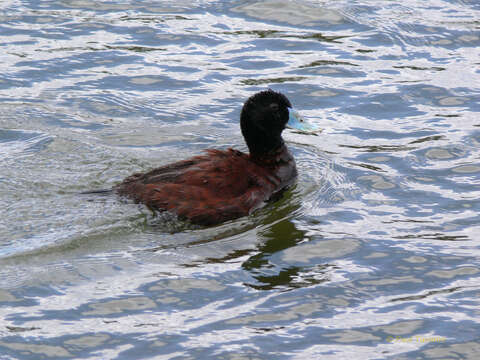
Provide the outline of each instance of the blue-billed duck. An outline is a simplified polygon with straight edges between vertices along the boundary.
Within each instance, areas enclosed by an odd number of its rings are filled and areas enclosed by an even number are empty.
[[[297,176],[295,161],[284,142],[281,135],[286,126],[303,131],[312,130],[311,126],[302,119],[285,95],[269,89],[258,93],[250,97],[243,106],[240,118],[241,130],[249,150],[249,155],[234,149],[221,150],[207,149],[203,155],[197,156],[160,167],[146,173],[133,174],[112,189],[119,194],[158,211],[168,211],[177,215],[179,219],[202,225],[213,225],[248,215],[272,199],[276,199],[281,192],[294,183]]]

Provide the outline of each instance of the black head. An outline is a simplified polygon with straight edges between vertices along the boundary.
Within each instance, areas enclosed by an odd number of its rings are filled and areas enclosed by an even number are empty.
[[[269,89],[268,90],[257,93],[249,98],[243,106],[241,113],[241,130],[249,149],[251,155],[256,156],[264,154],[276,149],[284,144],[281,135],[282,131],[284,130],[289,119],[289,113],[288,108],[293,107],[285,95]]]

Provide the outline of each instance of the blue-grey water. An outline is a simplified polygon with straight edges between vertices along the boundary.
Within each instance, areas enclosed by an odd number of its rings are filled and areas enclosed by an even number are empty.
[[[479,0],[205,1],[3,0],[0,4],[0,359],[477,359],[480,351],[480,6]],[[285,131],[285,138],[298,163],[299,181],[279,202],[271,204],[250,216],[206,229],[190,227],[113,196],[85,196],[79,192],[111,187],[128,175],[201,153],[204,148],[235,148],[246,151],[237,120],[245,98],[268,87],[285,93],[300,112],[324,130],[316,136]]]

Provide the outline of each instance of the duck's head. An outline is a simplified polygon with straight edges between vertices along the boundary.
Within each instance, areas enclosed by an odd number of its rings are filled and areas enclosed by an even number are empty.
[[[290,102],[286,96],[278,92],[268,89],[268,90],[257,93],[249,98],[243,106],[240,117],[241,123],[241,130],[249,149],[251,155],[256,156],[262,155],[277,149],[284,144],[281,134],[286,126],[302,131],[309,131],[313,130],[312,125],[308,124],[292,106]]]

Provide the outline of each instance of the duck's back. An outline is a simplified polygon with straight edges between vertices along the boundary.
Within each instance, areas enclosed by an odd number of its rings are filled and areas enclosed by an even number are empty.
[[[176,214],[181,218],[197,224],[210,225],[247,215],[253,210],[259,207],[275,193],[281,190],[291,183],[296,176],[295,162],[285,147],[285,152],[279,152],[270,162],[263,164],[252,160],[247,154],[231,149],[225,151],[217,150],[207,150],[205,155],[195,157],[164,166],[143,174],[135,174],[127,178],[115,188],[118,193],[145,204],[150,208],[162,211],[170,211]]]

